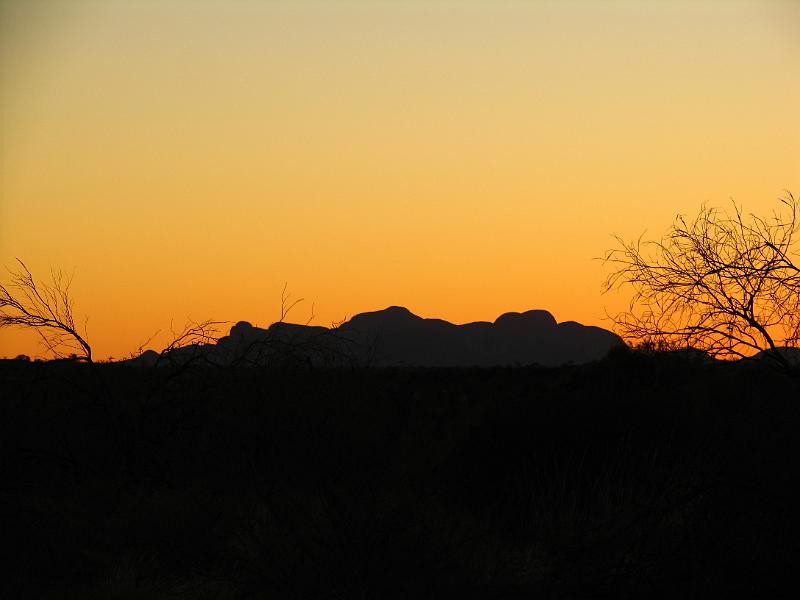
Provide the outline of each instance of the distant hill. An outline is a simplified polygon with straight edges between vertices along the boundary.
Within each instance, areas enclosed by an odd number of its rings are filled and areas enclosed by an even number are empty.
[[[782,357],[791,364],[800,367],[800,348],[788,347],[780,347],[776,349]],[[761,351],[752,357],[752,359],[772,362],[776,360],[774,356],[772,356],[770,351]]]
[[[383,310],[358,314],[337,328],[276,323],[264,330],[243,321],[233,326],[228,334],[213,345],[188,347],[173,351],[166,359],[181,362],[194,358],[201,358],[216,364],[255,364],[300,363],[322,366],[352,365],[375,366],[465,367],[539,364],[545,366],[556,366],[568,363],[584,363],[601,358],[613,347],[624,344],[619,336],[602,328],[582,325],[573,321],[558,323],[550,313],[544,310],[505,313],[492,322],[476,322],[458,325],[439,319],[423,319],[403,307],[393,306]],[[149,354],[139,364],[153,364],[153,355]]]

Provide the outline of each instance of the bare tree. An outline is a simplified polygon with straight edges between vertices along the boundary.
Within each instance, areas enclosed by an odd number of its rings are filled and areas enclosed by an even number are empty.
[[[283,365],[295,363],[307,364],[309,360],[302,351],[308,343],[308,339],[301,339],[302,327],[288,335],[282,335],[276,331],[276,326],[287,325],[287,319],[292,310],[306,300],[302,298],[293,298],[288,289],[288,281],[282,288],[280,304],[280,318],[267,329],[267,334],[247,342],[236,350],[236,355],[231,358],[231,366],[250,365],[266,365],[279,363]],[[309,326],[315,317],[315,303],[311,304],[309,316],[303,325]]]
[[[51,284],[36,281],[24,262],[17,258],[20,267],[15,271],[10,271],[11,281],[7,286],[0,284],[0,328],[12,326],[34,330],[48,351],[57,358],[73,355],[78,359],[92,363],[92,349],[86,338],[86,320],[80,333],[74,318],[74,302],[70,295],[71,276],[66,276],[61,270],[51,270]]]
[[[612,317],[618,331],[629,340],[671,347],[678,345],[701,350],[721,359],[741,358],[762,352],[774,362],[788,369],[793,368],[784,348],[800,347],[800,273],[797,238],[800,202],[789,192],[768,218],[744,213],[734,202],[732,211],[703,207],[696,218],[689,222],[679,215],[666,235],[660,241],[626,241],[617,236],[619,247],[608,252],[604,261],[615,268],[604,284],[606,292],[630,284],[633,293],[628,310]]]
[[[199,322],[188,319],[182,330],[175,330],[173,326],[170,327],[172,339],[159,354],[157,365],[164,361],[175,363],[175,355],[180,356],[179,365],[186,367],[199,360],[206,358],[206,351],[208,346],[217,342],[219,338],[218,327],[227,323],[223,321],[206,320]]]

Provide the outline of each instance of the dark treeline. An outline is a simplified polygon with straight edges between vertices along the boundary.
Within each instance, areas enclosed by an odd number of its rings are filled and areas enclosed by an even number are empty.
[[[0,362],[0,559],[4,565],[0,594],[3,598],[438,598],[450,595],[465,598],[700,598],[721,594],[773,595],[793,584],[800,551],[800,517],[796,511],[800,451],[800,382],[756,364],[715,364],[689,355],[618,350],[599,363],[555,368],[290,370],[189,368],[178,370],[110,364]]]

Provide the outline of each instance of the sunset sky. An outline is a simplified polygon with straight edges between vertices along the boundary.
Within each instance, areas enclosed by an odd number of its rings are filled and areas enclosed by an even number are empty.
[[[159,329],[154,348],[187,319],[248,320],[264,327],[279,317],[282,286],[307,301],[295,308],[291,320],[305,322],[314,301],[314,324],[326,325],[364,311],[400,304],[420,315],[456,321],[493,320],[504,311],[545,308],[558,318],[609,327],[604,311],[620,308],[626,297],[600,294],[605,268],[596,258],[614,244],[613,235],[663,234],[677,213],[696,213],[702,204],[724,205],[733,197],[748,213],[769,211],[786,189],[800,194],[800,2],[662,2],[406,1],[38,1],[0,1],[0,264],[13,269],[16,256],[46,280],[51,266],[74,272],[73,295],[98,358],[125,356]],[[2,330],[0,356],[44,353],[31,333]]]

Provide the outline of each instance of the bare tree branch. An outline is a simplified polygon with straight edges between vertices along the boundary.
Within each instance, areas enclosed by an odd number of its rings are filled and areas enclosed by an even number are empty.
[[[16,271],[9,270],[11,281],[7,286],[0,284],[0,327],[17,327],[31,329],[38,334],[43,345],[54,357],[59,358],[72,354],[78,359],[92,363],[92,349],[86,338],[86,324],[89,319],[84,320],[83,333],[79,332],[74,320],[74,302],[70,295],[72,276],[66,277],[61,270],[51,270],[51,284],[36,281],[30,271],[22,260],[18,259],[19,267]]]
[[[186,367],[195,362],[206,357],[206,346],[216,343],[219,338],[218,327],[228,322],[208,320],[197,322],[190,319],[186,322],[181,330],[176,330],[171,322],[170,324],[171,340],[161,351],[157,360],[156,367],[166,361],[176,366]]]
[[[668,233],[659,241],[639,240],[628,242],[617,236],[618,247],[605,254],[604,261],[614,269],[604,283],[605,292],[629,285],[633,291],[628,310],[611,317],[617,329],[625,338],[638,342],[656,343],[673,347],[680,345],[703,350],[714,356],[725,359],[750,356],[760,351],[780,365],[791,369],[783,349],[800,347],[800,273],[797,238],[800,202],[789,191],[769,217],[747,215],[733,202],[732,212],[704,206],[691,223],[679,214]]]

